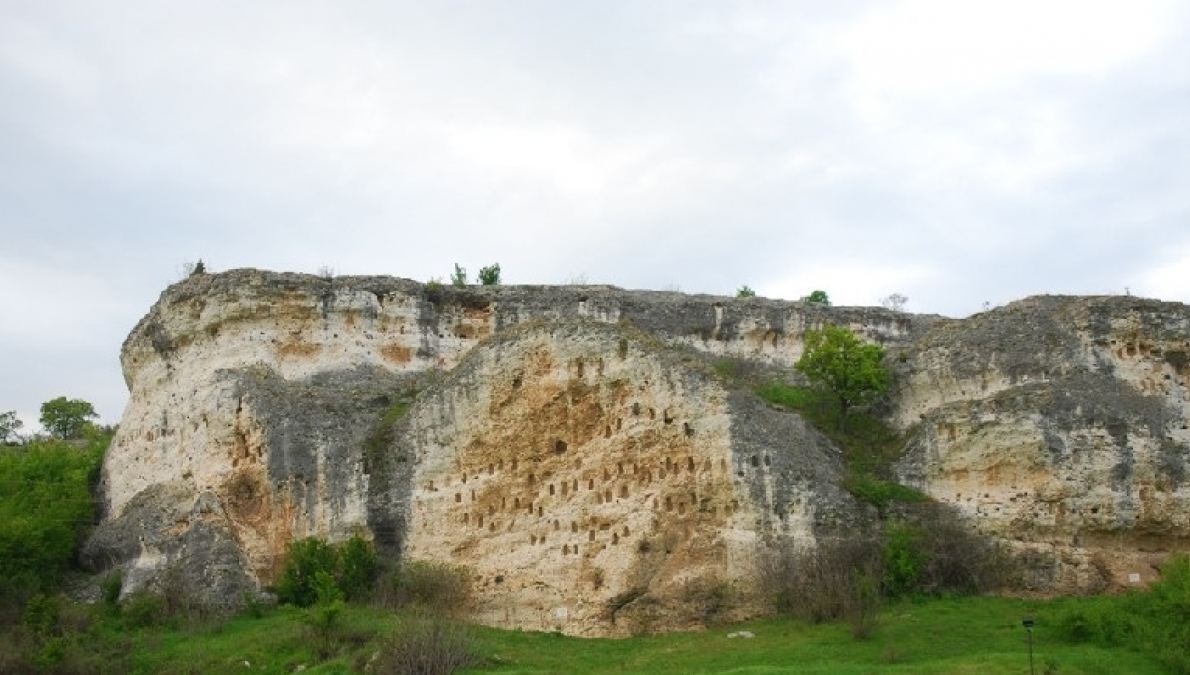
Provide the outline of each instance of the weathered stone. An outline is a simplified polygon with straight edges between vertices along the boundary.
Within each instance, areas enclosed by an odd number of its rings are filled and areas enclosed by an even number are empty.
[[[833,308],[778,301],[629,291],[603,286],[458,288],[383,277],[319,277],[242,270],[195,276],[166,290],[125,342],[121,359],[132,396],[102,473],[106,516],[85,550],[94,566],[122,568],[128,592],[180,573],[213,599],[233,600],[274,581],[289,541],[311,534],[339,541],[357,532],[372,538],[385,555],[450,561],[470,568],[480,594],[474,618],[496,625],[600,635],[697,626],[726,587],[734,600],[726,615],[743,616],[759,611],[748,592],[758,555],[772,544],[812,546],[821,534],[847,532],[870,515],[842,487],[844,473],[840,451],[795,414],[780,411],[731,386],[710,365],[713,360],[792,376],[805,330],[833,321],[887,346],[897,376],[887,415],[911,436],[898,470],[902,479],[959,508],[990,534],[1012,541],[1035,561],[1029,582],[1040,590],[1087,589],[1135,571],[1151,579],[1151,564],[1187,542],[1189,318],[1186,306],[1124,298],[1033,298],[961,322],[869,308]]]
[[[1190,376],[1177,355],[1190,349],[1190,307],[1128,297],[1082,298],[1037,296],[961,322],[936,326],[904,354],[893,416],[914,433],[898,469],[902,479],[961,509],[981,528],[1051,561],[1051,571],[1037,585],[1051,592],[1096,590],[1106,585],[1126,585],[1134,574],[1144,581],[1155,579],[1156,567],[1171,551],[1190,549],[1190,430]]]

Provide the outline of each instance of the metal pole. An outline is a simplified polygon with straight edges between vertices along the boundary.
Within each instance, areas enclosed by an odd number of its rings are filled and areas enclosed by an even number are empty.
[[[1033,656],[1032,633],[1032,629],[1034,625],[1034,620],[1032,616],[1025,616],[1022,621],[1022,625],[1026,628],[1028,635],[1029,663],[1030,667],[1030,675],[1035,675]]]
[[[1027,630],[1028,634],[1029,654],[1030,674],[1035,675],[1034,666],[1033,652],[1032,637],[1032,632],[1031,628]]]

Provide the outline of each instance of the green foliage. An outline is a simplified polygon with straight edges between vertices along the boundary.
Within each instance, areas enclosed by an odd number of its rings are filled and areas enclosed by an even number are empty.
[[[481,268],[478,274],[478,277],[481,284],[486,286],[499,285],[501,273],[501,269],[499,263],[495,263],[491,265]]]
[[[856,498],[883,509],[892,502],[917,503],[927,499],[922,493],[910,487],[901,485],[881,477],[889,475],[891,465],[899,457],[903,442],[900,436],[877,418],[866,414],[855,412],[850,415],[845,426],[842,421],[843,415],[837,399],[825,389],[808,389],[771,381],[755,386],[755,392],[766,401],[797,412],[842,449],[848,472],[844,485]]]
[[[926,501],[927,497],[916,489],[876,477],[871,472],[857,471],[848,476],[845,482],[845,486],[851,494],[861,501],[884,510],[892,502],[909,503],[918,503]]]
[[[736,295],[737,298],[747,298],[756,297],[756,292],[747,285],[743,285],[737,290]]]
[[[882,602],[882,598],[880,586],[875,576],[868,573],[860,572],[856,577],[854,583],[854,592],[847,596],[848,602],[844,609],[844,615],[850,627],[853,638],[861,640],[866,640],[872,637],[877,625]]]
[[[122,589],[122,578],[119,574],[115,573],[107,576],[100,582],[101,599],[103,606],[114,611],[118,611],[119,605],[119,600]]]
[[[287,558],[277,585],[278,598],[280,602],[308,608],[315,604],[327,605],[346,599],[354,600],[363,598],[372,587],[378,567],[378,560],[373,545],[358,535],[353,535],[346,543],[336,547],[314,537],[294,541],[290,544]]]
[[[889,597],[898,597],[917,590],[920,578],[927,562],[926,553],[921,545],[922,533],[910,524],[902,522],[893,522],[886,527],[883,554],[883,590]]]
[[[77,546],[95,518],[91,490],[110,435],[99,434],[82,448],[53,440],[37,441],[0,452],[0,604],[38,592],[49,592],[59,585],[64,574],[73,568]]]
[[[41,635],[48,634],[57,625],[59,616],[61,612],[61,599],[56,596],[49,596],[39,592],[27,602],[22,619],[22,625],[32,633]]]
[[[459,287],[465,287],[468,282],[467,273],[465,269],[455,262],[453,272],[451,275],[450,279],[452,286]]]
[[[873,401],[888,389],[891,379],[889,371],[883,363],[884,351],[879,345],[864,343],[850,331],[844,328],[829,324],[818,330],[808,330],[804,336],[805,350],[795,365],[796,369],[804,374],[814,383],[825,388],[833,394],[840,408],[842,424],[846,424],[848,412],[853,408]]]
[[[319,657],[325,658],[333,655],[340,641],[336,639],[344,607],[343,594],[333,576],[327,570],[319,570],[314,575],[313,586],[315,601],[313,606],[308,609],[306,619],[313,632],[318,644]]]
[[[787,618],[771,618],[700,632],[681,632],[631,639],[604,639],[461,625],[417,612],[348,604],[337,618],[331,653],[323,657],[324,644],[313,638],[308,611],[284,606],[268,611],[264,617],[159,624],[130,630],[124,621],[64,600],[54,629],[35,637],[18,625],[0,635],[0,673],[20,675],[159,673],[427,673],[395,663],[386,651],[391,640],[408,640],[423,655],[459,653],[442,647],[460,643],[434,638],[434,630],[462,632],[475,665],[457,672],[601,674],[610,672],[649,675],[756,673],[881,673],[1015,675],[1029,672],[1025,635],[1019,619],[1026,614],[1035,616],[1034,643],[1038,675],[1049,660],[1058,664],[1061,675],[1157,675],[1171,671],[1134,649],[1061,639],[1056,616],[1101,599],[1072,597],[1056,601],[1014,598],[977,597],[903,600],[881,606],[879,625],[868,640],[853,640],[851,621],[811,623]],[[729,639],[726,635],[745,629],[755,636],[750,639]],[[1182,647],[1172,643],[1164,646],[1170,652]]]
[[[388,468],[392,460],[403,461],[402,455],[394,457],[390,450],[390,445],[393,439],[393,430],[399,420],[405,415],[417,393],[416,387],[392,394],[395,398],[383,412],[363,442],[365,470],[371,477],[374,487],[381,488],[387,484],[389,475]]]
[[[802,413],[809,418],[812,423],[822,421],[822,417],[830,417],[832,411],[828,410],[831,400],[825,400],[820,391],[792,386],[779,382],[772,381],[760,384],[755,389],[756,393],[762,398],[774,404]]]
[[[137,628],[165,625],[167,617],[165,597],[161,594],[144,591],[139,591],[134,593],[121,605],[120,616],[127,626]]]
[[[17,432],[23,426],[23,422],[18,418],[15,411],[0,412],[0,445],[8,442]]]
[[[1170,559],[1162,568],[1161,579],[1144,592],[1135,592],[1122,596],[1094,598],[1069,608],[1059,617],[1058,625],[1061,636],[1068,641],[1097,643],[1113,647],[1128,647],[1150,655],[1176,675],[1190,675],[1190,558],[1184,553]]]
[[[363,599],[371,590],[378,573],[379,559],[373,545],[359,536],[353,536],[339,548],[339,586],[345,599],[354,601]]]
[[[815,290],[801,299],[804,303],[809,304],[826,306],[830,306],[831,303],[827,293],[822,290]]]
[[[42,404],[40,411],[40,423],[54,437],[64,439],[76,439],[81,437],[85,428],[90,425],[90,420],[95,419],[99,416],[90,403],[80,399],[68,399],[64,397],[58,397]]]
[[[317,588],[316,583],[319,573],[333,574],[337,567],[338,557],[334,549],[322,539],[312,537],[292,542],[289,547],[288,556],[277,587],[278,598],[280,602],[307,608],[317,602]]]

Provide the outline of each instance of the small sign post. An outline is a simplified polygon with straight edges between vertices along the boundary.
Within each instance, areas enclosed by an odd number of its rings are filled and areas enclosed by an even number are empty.
[[[1033,659],[1032,629],[1034,625],[1034,620],[1032,616],[1025,616],[1022,621],[1022,623],[1026,630],[1028,635],[1029,663],[1030,667],[1030,674],[1035,675]]]

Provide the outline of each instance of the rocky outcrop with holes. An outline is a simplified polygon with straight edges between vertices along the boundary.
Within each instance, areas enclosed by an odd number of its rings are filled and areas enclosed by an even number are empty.
[[[1028,560],[1026,584],[1050,592],[1097,590],[1152,581],[1159,565],[1172,552],[1190,549],[1190,307],[1128,297],[1034,297],[962,321],[938,325],[901,354],[899,389],[893,394],[895,420],[912,433],[898,470],[902,480],[960,508],[982,529],[1014,543]]]
[[[122,570],[125,592],[158,585],[232,603],[274,581],[289,541],[312,534],[339,541],[357,532],[373,540],[385,556],[447,561],[467,567],[479,592],[475,618],[494,625],[600,636],[696,626],[713,610],[738,617],[758,610],[746,600],[729,607],[707,599],[743,598],[762,551],[778,542],[810,547],[822,534],[847,532],[872,514],[846,492],[841,452],[795,414],[775,409],[721,375],[722,364],[791,376],[805,330],[832,321],[886,346],[898,373],[887,413],[910,438],[898,471],[903,480],[963,509],[983,528],[1032,554],[1038,588],[1076,588],[1127,579],[1133,568],[1184,544],[1186,533],[1187,307],[1128,299],[1034,299],[959,322],[867,308],[833,308],[770,300],[631,291],[602,286],[458,288],[384,277],[322,277],[240,270],[217,275],[196,275],[168,289],[126,340],[121,357],[131,398],[103,469],[104,518],[84,550],[93,566]]]

